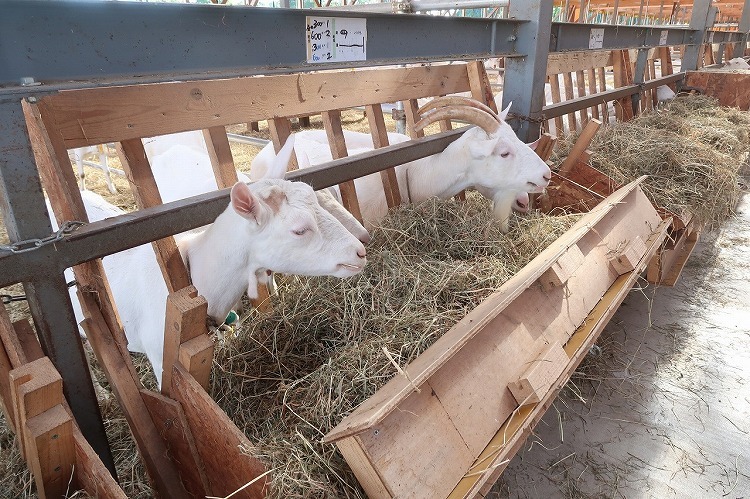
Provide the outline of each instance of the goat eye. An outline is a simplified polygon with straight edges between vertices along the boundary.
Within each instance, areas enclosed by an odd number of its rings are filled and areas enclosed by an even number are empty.
[[[506,158],[509,157],[510,154],[511,153],[506,151],[506,152],[501,153],[500,155],[502,158]]]
[[[303,235],[310,230],[309,228],[305,227],[306,228],[296,229],[292,231],[295,235],[301,236]]]

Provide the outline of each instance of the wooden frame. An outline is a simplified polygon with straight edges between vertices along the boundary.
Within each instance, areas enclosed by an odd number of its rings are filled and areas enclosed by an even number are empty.
[[[58,221],[87,219],[67,153],[67,149],[114,141],[139,209],[162,203],[141,138],[196,129],[202,129],[219,188],[230,187],[237,179],[224,125],[268,119],[274,143],[278,150],[291,132],[289,118],[321,112],[335,158],[347,156],[340,120],[340,109],[366,104],[376,147],[387,146],[387,135],[379,103],[403,99],[415,111],[417,98],[469,91],[494,106],[482,62],[354,72],[320,73],[99,88],[67,91],[43,97],[36,104],[23,103],[39,172]],[[257,478],[257,482],[242,491],[246,497],[264,497],[270,480],[260,461],[239,451],[253,446],[206,393],[214,347],[205,327],[206,304],[192,286],[172,236],[152,243],[170,295],[167,304],[162,395],[143,388],[132,364],[121,324],[100,260],[89,262],[74,267],[85,318],[83,326],[126,417],[157,495],[172,498],[230,494]],[[402,202],[393,169],[381,173],[391,207]],[[353,181],[341,185],[347,207],[356,215],[358,210]],[[270,94],[277,96],[272,103],[256,97]],[[346,91],[357,87],[357,94]]]

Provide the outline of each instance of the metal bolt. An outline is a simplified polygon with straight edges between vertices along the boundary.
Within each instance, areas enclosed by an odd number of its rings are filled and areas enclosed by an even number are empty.
[[[374,437],[375,436],[378,436],[380,432],[380,430],[379,429],[375,429],[373,432]]]
[[[20,80],[20,84],[23,86],[37,86],[42,84],[40,82],[36,82],[34,78],[32,77],[22,77]]]
[[[32,104],[37,102],[37,98],[33,96],[30,96],[27,98],[27,102],[32,103]]]
[[[518,38],[514,35],[510,35],[507,39],[508,42],[515,42],[517,39]]]

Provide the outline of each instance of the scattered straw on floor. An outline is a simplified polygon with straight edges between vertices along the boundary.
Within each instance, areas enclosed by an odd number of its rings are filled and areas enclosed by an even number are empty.
[[[490,206],[480,196],[471,194],[465,204],[449,201],[432,201],[399,209],[374,232],[374,240],[368,247],[369,262],[362,275],[349,279],[288,277],[282,281],[271,315],[248,317],[240,327],[236,338],[226,341],[217,351],[212,388],[213,397],[258,448],[253,450],[273,472],[274,497],[364,497],[351,472],[333,446],[320,444],[320,438],[397,373],[383,351],[384,346],[401,366],[406,365],[574,223],[576,216],[551,217],[539,214],[513,220],[510,234],[503,235],[488,215]]]
[[[732,215],[740,193],[739,175],[750,149],[750,113],[735,108],[721,107],[714,98],[703,96],[680,96],[663,108],[628,121],[604,127],[597,133],[591,145],[591,164],[620,183],[626,183],[642,175],[650,175],[643,188],[653,202],[678,214],[687,211],[692,212],[698,222],[709,227],[715,227]],[[571,145],[567,143],[561,146],[561,156]]]

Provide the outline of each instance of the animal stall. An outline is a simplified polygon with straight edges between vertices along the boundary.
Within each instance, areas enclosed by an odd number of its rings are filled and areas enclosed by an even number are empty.
[[[408,377],[397,376],[325,438],[337,444],[369,495],[390,495],[432,487],[437,495],[476,491],[500,473],[504,461],[518,447],[664,239],[667,226],[640,191],[638,180],[618,190],[404,370]],[[224,125],[268,119],[275,143],[279,146],[290,132],[289,117],[322,112],[334,157],[345,157],[339,110],[365,104],[376,145],[386,145],[379,103],[404,100],[408,124],[416,123],[416,98],[466,92],[492,106],[491,93],[481,62],[423,67],[179,82],[63,91],[24,105],[35,156],[58,221],[86,219],[66,150],[114,141],[140,207],[153,209],[160,201],[140,138],[204,128],[219,186],[230,186],[235,174]],[[157,494],[168,497],[226,495],[241,488],[248,497],[260,497],[268,492],[269,475],[257,458],[239,450],[254,447],[206,393],[214,347],[205,327],[206,304],[191,287],[172,237],[153,243],[170,293],[165,332],[165,367],[162,394],[144,389],[134,370],[99,260],[84,263],[74,268],[87,318],[83,326],[128,421]],[[414,459],[415,454],[435,452],[434,440],[417,436],[447,432],[450,448],[440,450],[441,480],[433,485],[422,475],[431,459]],[[85,478],[93,469],[77,461],[73,477],[92,494],[97,490]],[[501,412],[467,411],[465,396],[477,397]],[[490,341],[496,356],[476,363],[465,361]],[[357,212],[357,196],[345,180],[342,184],[343,199],[353,213]],[[387,174],[383,176],[391,205],[398,204],[397,186]],[[402,420],[403,410],[424,412],[418,423]],[[484,372],[495,384],[480,383],[472,372]],[[370,162],[387,157],[393,146],[382,155],[373,153]],[[449,140],[461,134],[455,131],[441,134]],[[394,167],[398,161],[391,156],[383,164]],[[417,447],[402,451],[405,440]],[[453,375],[458,365],[466,376]],[[289,175],[305,178],[304,170]]]

